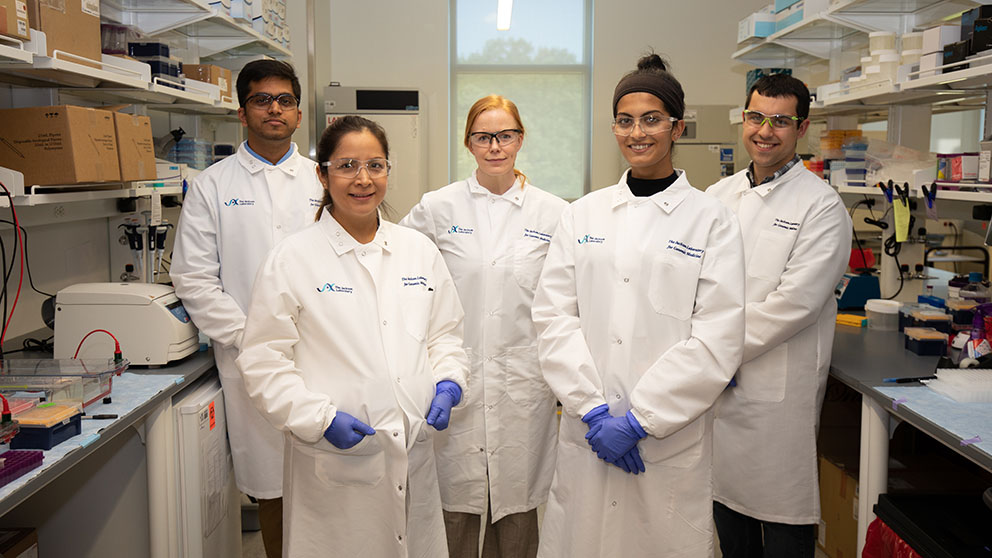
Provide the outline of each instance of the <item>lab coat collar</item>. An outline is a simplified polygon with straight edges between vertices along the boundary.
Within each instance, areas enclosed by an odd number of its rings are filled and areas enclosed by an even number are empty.
[[[679,175],[675,182],[663,191],[651,196],[646,199],[656,204],[663,211],[668,214],[674,211],[688,195],[691,187],[684,170],[674,169]],[[614,209],[623,204],[638,201],[642,199],[633,195],[626,181],[629,171],[625,171],[617,184],[612,205]]]
[[[347,232],[329,212],[326,210],[317,224],[325,235],[336,254],[340,256],[363,245]],[[382,218],[379,212],[379,227],[371,243],[379,246],[385,252],[390,252],[392,237],[392,224]]]
[[[768,195],[778,187],[789,181],[797,178],[807,171],[806,167],[800,162],[795,165],[784,174],[777,178],[753,188],[752,189],[746,176],[739,187],[742,190],[750,190],[754,192],[759,196],[764,197]]]
[[[517,182],[499,197],[519,207],[523,205],[528,185],[522,179],[518,178]],[[486,188],[479,183],[477,179],[477,169],[466,181],[468,185],[469,192],[474,195],[483,195],[492,196],[493,194]]]
[[[298,156],[297,147],[295,143],[291,143],[290,152],[276,165],[269,164],[262,161],[248,151],[246,140],[239,147],[236,154],[239,162],[249,173],[254,174],[266,169],[277,169],[294,178],[301,171],[303,166],[301,162],[306,160],[301,156]]]

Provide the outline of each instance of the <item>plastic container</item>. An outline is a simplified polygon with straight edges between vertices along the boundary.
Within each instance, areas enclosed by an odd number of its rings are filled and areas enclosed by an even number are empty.
[[[908,51],[912,51],[917,50],[922,52],[923,44],[923,32],[910,32],[908,33],[904,33],[900,38],[900,48],[904,54]]]
[[[896,46],[896,34],[892,32],[880,31],[869,33],[869,48],[872,53],[884,50],[895,50]]]
[[[891,53],[887,54],[879,55],[880,78],[884,80],[888,80],[892,82],[896,81],[897,74],[900,61],[900,55],[895,53]]]
[[[919,327],[911,327],[905,329],[905,348],[920,356],[944,356],[947,345],[947,334],[931,328]]]
[[[959,294],[960,298],[976,302],[987,302],[989,298],[989,285],[981,280],[984,278],[981,272],[971,272],[968,277],[969,283],[960,289]]]
[[[13,438],[10,445],[11,449],[37,449],[48,450],[65,440],[79,434],[81,430],[81,414],[76,407],[67,405],[49,405],[44,407],[38,407],[20,416],[17,420],[21,428],[19,434]]]
[[[29,471],[40,466],[43,460],[43,452],[38,450],[11,450],[0,454],[0,461],[2,461],[2,465],[0,465],[0,487],[1,487],[15,480]]]
[[[912,313],[913,326],[919,328],[931,328],[949,335],[952,329],[951,326],[952,317],[940,310],[917,310]]]
[[[910,65],[915,64],[919,64],[920,60],[922,56],[922,50],[916,49],[910,50],[903,50],[901,54],[901,64],[908,64]]]
[[[897,331],[898,329],[900,302],[881,299],[871,299],[866,301],[865,306],[866,315],[869,329],[874,329],[882,331]]]

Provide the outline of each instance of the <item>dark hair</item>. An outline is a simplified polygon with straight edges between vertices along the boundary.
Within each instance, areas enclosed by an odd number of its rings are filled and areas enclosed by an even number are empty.
[[[798,79],[786,74],[764,75],[754,83],[748,92],[744,109],[748,108],[752,95],[756,90],[761,96],[774,98],[791,97],[796,98],[796,116],[804,120],[809,117],[810,95],[807,86]]]
[[[290,82],[294,96],[299,100],[301,99],[301,85],[292,65],[287,62],[270,59],[251,61],[243,67],[238,76],[236,84],[239,106],[244,107],[246,99],[251,89],[251,84],[272,77],[285,79]]]
[[[360,133],[367,130],[378,140],[387,160],[389,156],[388,142],[385,131],[378,123],[360,116],[349,115],[335,119],[323,132],[317,146],[317,160],[318,164],[328,161],[340,143],[343,137],[351,133]],[[332,202],[329,191],[325,188],[320,205],[315,216],[315,221],[319,219],[325,208],[330,209]],[[327,179],[327,173],[326,167],[318,166],[318,172]]]
[[[662,102],[670,116],[680,119],[684,117],[685,110],[684,91],[677,79],[667,70],[667,66],[659,55],[652,53],[639,58],[637,65],[637,69],[625,75],[617,84],[613,100],[613,115],[616,116],[618,102],[624,95],[635,92],[646,92],[658,97]]]

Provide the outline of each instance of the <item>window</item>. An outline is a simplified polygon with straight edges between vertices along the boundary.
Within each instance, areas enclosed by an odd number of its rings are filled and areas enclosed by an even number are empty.
[[[476,168],[475,161],[462,142],[467,111],[476,100],[490,94],[501,94],[517,104],[526,130],[524,143],[515,163],[534,185],[566,199],[576,199],[588,191],[590,130],[591,0],[548,0],[514,3],[510,31],[496,31],[496,1],[451,0],[453,27],[451,117],[452,180],[464,179]]]

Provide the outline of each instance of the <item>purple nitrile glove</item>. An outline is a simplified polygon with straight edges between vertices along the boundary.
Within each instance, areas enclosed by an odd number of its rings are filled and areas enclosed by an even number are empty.
[[[427,417],[427,423],[432,426],[438,431],[444,430],[448,425],[450,417],[451,408],[458,404],[461,398],[462,391],[458,384],[449,380],[442,380],[436,384],[436,394],[433,399]]]
[[[327,430],[324,432],[324,436],[331,444],[340,449],[348,449],[359,443],[364,437],[374,435],[376,432],[373,428],[349,414],[342,411],[338,411]]]

